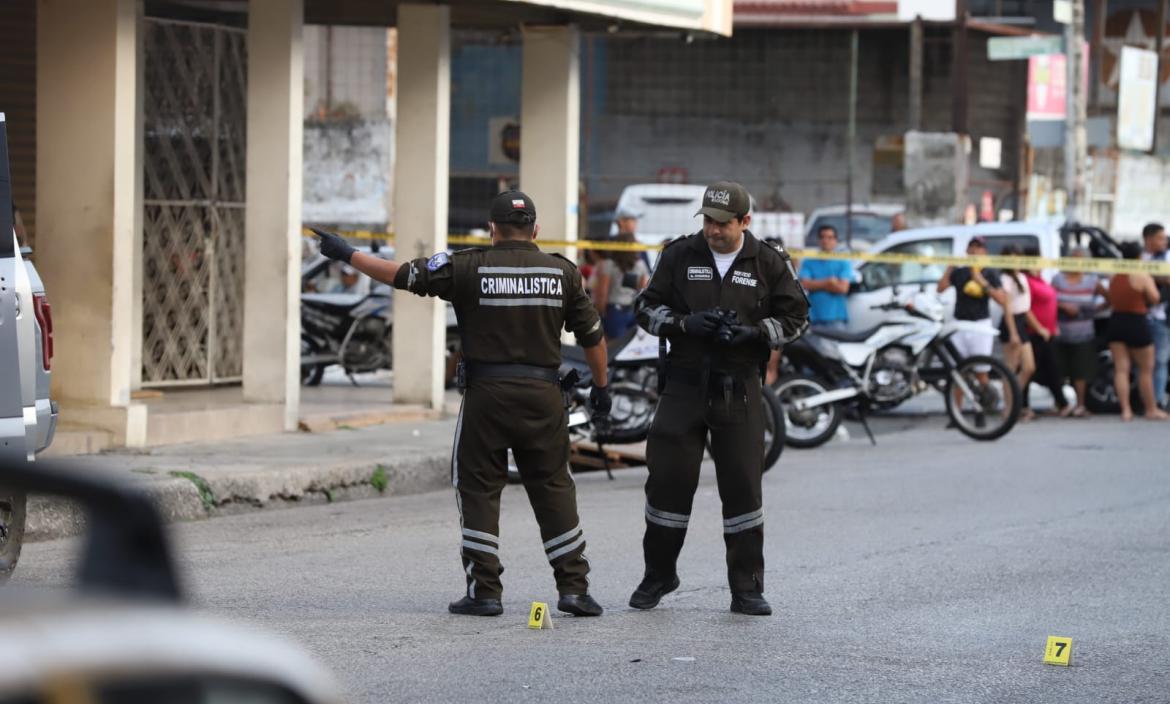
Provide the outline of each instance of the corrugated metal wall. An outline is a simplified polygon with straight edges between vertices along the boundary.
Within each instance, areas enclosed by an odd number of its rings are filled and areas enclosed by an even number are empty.
[[[36,0],[3,0],[0,4],[0,112],[6,113],[14,200],[19,208],[29,236],[27,244],[32,245],[35,239],[36,127]]]

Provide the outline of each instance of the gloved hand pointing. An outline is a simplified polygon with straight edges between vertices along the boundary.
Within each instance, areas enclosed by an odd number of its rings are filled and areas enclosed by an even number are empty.
[[[324,231],[313,228],[309,229],[320,238],[320,253],[332,260],[350,263],[353,255],[356,251],[353,247],[346,243],[344,239],[337,234]]]

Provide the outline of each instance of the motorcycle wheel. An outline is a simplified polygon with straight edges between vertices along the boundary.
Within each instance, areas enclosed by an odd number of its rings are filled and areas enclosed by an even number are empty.
[[[301,385],[312,387],[318,386],[321,382],[326,368],[326,364],[317,364],[315,365],[301,365]],[[316,354],[319,348],[310,340],[302,338],[301,343],[301,352],[302,356]]]
[[[763,472],[766,472],[777,463],[782,453],[786,440],[786,426],[784,409],[776,393],[769,387],[765,386],[762,391],[763,407],[765,422],[765,451]]]
[[[990,356],[972,356],[962,360],[948,379],[944,389],[948,415],[959,431],[976,440],[995,440],[1009,432],[1018,420],[1022,407],[1022,396],[1017,378],[1002,362]],[[956,373],[977,396],[975,400],[965,398],[958,404],[955,399]],[[976,374],[986,374],[988,378],[987,384],[981,383]]]
[[[0,584],[6,582],[11,576],[20,557],[25,529],[26,511],[26,495],[22,493],[8,493],[6,489],[0,488]]]
[[[1096,375],[1088,382],[1085,404],[1087,409],[1094,414],[1120,414],[1121,408],[1114,384],[1114,368],[1111,353],[1106,349],[1098,355]],[[1144,406],[1136,380],[1136,369],[1131,379],[1131,387],[1130,402],[1134,413],[1139,415],[1144,413]]]
[[[820,380],[806,374],[794,374],[780,379],[775,386],[775,394],[782,409],[786,428],[786,443],[790,446],[803,449],[816,447],[823,444],[833,437],[843,418],[842,408],[838,402],[802,411],[795,411],[792,407],[796,401],[823,393],[829,390]]]

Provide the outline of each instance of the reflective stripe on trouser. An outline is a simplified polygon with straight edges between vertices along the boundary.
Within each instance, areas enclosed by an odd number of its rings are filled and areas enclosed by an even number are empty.
[[[500,496],[506,484],[508,447],[512,452],[541,531],[541,539],[561,594],[587,594],[589,565],[584,555],[585,541],[576,509],[575,486],[568,471],[568,433],[560,388],[548,382],[528,379],[475,379],[466,390],[457,428],[452,471],[461,521],[460,552],[471,598],[499,598],[502,592],[499,535]]]
[[[647,575],[668,577],[675,574],[676,564],[688,527],[707,436],[710,431],[719,493],[722,500],[729,586],[736,591],[763,591],[764,579],[763,544],[762,478],[764,418],[758,377],[751,377],[738,384],[729,403],[722,394],[712,395],[701,393],[699,388],[669,380],[658,406],[647,443],[646,531],[643,544]]]

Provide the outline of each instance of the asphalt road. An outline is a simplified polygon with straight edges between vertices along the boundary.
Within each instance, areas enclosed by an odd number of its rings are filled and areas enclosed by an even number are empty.
[[[806,452],[789,451],[765,480],[767,592],[777,612],[770,619],[729,614],[718,498],[710,466],[704,473],[680,570],[682,588],[651,612],[635,612],[624,604],[640,577],[644,470],[623,470],[612,483],[596,473],[578,478],[581,510],[593,567],[593,592],[608,610],[600,619],[555,618],[551,632],[525,628],[530,601],[555,601],[556,592],[522,488],[507,488],[502,529],[506,613],[495,619],[450,616],[444,607],[462,591],[456,511],[450,492],[243,515],[181,526],[176,532],[189,588],[198,607],[282,632],[305,645],[336,672],[355,702],[597,702],[815,701],[820,702],[1168,702],[1170,693],[1170,424],[1045,419],[1019,428],[999,442],[979,445],[942,428],[941,418],[884,420],[876,449],[853,427],[853,440]],[[17,581],[45,585],[64,583],[76,542],[28,545]],[[1072,668],[1041,664],[1047,635],[1073,638]]]

